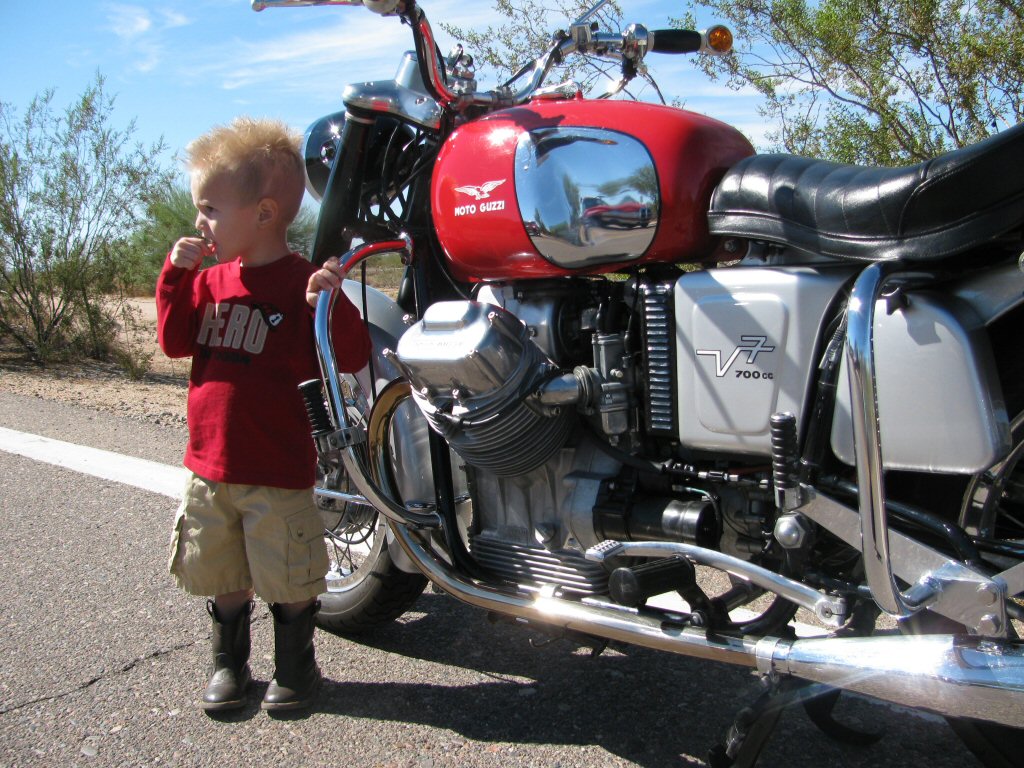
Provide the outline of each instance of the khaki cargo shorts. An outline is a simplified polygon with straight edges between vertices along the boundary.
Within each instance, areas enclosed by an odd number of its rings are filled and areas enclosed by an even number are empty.
[[[314,501],[312,489],[300,490],[212,482],[192,473],[186,484],[184,496],[176,516],[170,548],[169,569],[179,586],[194,595],[210,596],[251,589],[267,603],[296,603],[315,597],[326,589],[324,577],[328,569],[328,559],[323,537],[323,522]]]

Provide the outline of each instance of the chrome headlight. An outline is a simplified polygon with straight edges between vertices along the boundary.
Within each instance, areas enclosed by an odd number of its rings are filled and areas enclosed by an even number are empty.
[[[347,114],[343,111],[320,118],[306,130],[303,148],[307,191],[318,201],[323,198],[332,167],[341,150],[341,140]],[[366,148],[366,179],[381,179],[388,170],[394,171],[394,163],[398,155],[415,136],[414,130],[392,116],[376,115]]]
[[[322,199],[334,160],[339,150],[342,130],[345,120],[345,112],[341,111],[321,118],[315,122],[306,130],[303,145],[303,152],[305,163],[306,189],[318,201]]]

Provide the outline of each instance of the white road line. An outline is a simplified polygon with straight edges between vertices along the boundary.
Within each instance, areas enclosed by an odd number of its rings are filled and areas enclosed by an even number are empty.
[[[69,469],[77,472],[128,485],[180,500],[187,475],[187,469],[57,440],[0,427],[0,450]]]

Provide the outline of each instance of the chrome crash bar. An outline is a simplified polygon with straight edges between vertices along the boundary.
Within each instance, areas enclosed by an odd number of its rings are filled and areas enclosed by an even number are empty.
[[[412,511],[400,505],[380,489],[376,482],[363,471],[360,460],[355,451],[355,446],[365,441],[365,434],[350,423],[331,332],[333,310],[339,289],[321,290],[317,303],[314,324],[315,337],[322,378],[326,386],[329,412],[336,434],[335,446],[340,452],[342,462],[349,477],[363,498],[358,500],[370,504],[387,517],[397,522],[415,527],[439,527],[441,522],[437,513]],[[376,254],[398,252],[408,264],[412,253],[412,244],[409,238],[398,240],[367,243],[351,249],[338,259],[343,278],[359,263]],[[318,489],[317,494],[338,499],[342,494],[325,489]]]
[[[972,631],[985,635],[1003,635],[1007,627],[1005,607],[1007,582],[999,577],[991,579],[956,561],[944,560],[932,569],[925,569],[905,592],[898,587],[895,575],[907,580],[907,574],[894,574],[893,540],[895,535],[890,529],[886,504],[873,335],[875,313],[887,281],[901,267],[897,262],[876,262],[866,267],[854,283],[849,301],[845,361],[848,368],[855,456],[859,493],[859,541],[847,541],[862,551],[866,580],[872,596],[881,609],[892,615],[906,617],[926,607],[967,624]],[[834,525],[819,516],[816,521],[843,537]],[[804,490],[813,495],[813,488]],[[899,561],[911,559],[904,555]]]
[[[259,12],[267,8],[302,7],[328,5],[351,6],[363,6],[363,0],[252,0],[251,5],[252,10]]]
[[[868,266],[855,282],[848,305],[848,321],[845,358],[848,367],[861,523],[862,550],[866,578],[874,600],[887,613],[899,616],[909,616],[935,597],[935,590],[922,582],[914,586],[914,594],[903,594],[896,585],[892,570],[884,486],[881,441],[878,414],[873,341],[873,327],[875,307],[886,278],[893,270],[892,264],[881,262]]]

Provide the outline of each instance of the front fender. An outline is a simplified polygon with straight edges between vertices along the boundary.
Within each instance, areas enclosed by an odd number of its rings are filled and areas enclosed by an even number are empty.
[[[382,330],[392,338],[392,344],[397,343],[397,340],[407,328],[404,318],[404,312],[395,301],[379,290],[368,285],[364,287],[362,283],[352,280],[345,280],[343,284],[343,291],[349,299],[360,311],[362,315],[368,319],[370,324]],[[364,289],[366,298],[366,307],[363,306]]]

